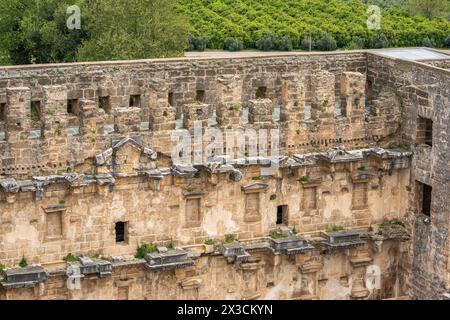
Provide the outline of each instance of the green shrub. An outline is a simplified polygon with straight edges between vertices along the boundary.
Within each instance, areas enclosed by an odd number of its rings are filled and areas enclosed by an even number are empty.
[[[406,228],[406,225],[401,221],[397,219],[392,219],[394,220],[384,221],[381,225],[382,227],[386,227],[392,225],[400,226],[404,228]]]
[[[365,41],[363,38],[359,37],[355,36],[357,37],[353,37],[350,43],[348,48],[352,50],[364,49],[365,47]]]
[[[74,255],[71,253],[70,253],[64,257],[63,258],[64,261],[69,262],[74,262],[78,261],[78,258]]]
[[[256,48],[262,51],[269,51],[274,50],[276,49],[277,41],[276,36],[275,36],[272,34],[268,34],[263,36],[256,41]]]
[[[344,228],[342,226],[338,225],[334,225],[331,227],[326,229],[326,232],[339,232],[344,230]]]
[[[192,51],[204,51],[207,47],[208,42],[207,38],[203,37],[190,36],[189,39],[189,50]]]
[[[308,37],[302,38],[300,47],[302,50],[309,51],[311,47],[312,50],[315,46],[315,43]]]
[[[448,48],[450,48],[450,35],[445,39],[444,44],[444,46]]]
[[[429,37],[425,37],[422,42],[422,46],[427,47],[433,48],[436,47],[436,42],[435,44],[434,40],[430,39]]]
[[[225,236],[224,244],[225,242],[225,244],[234,243],[236,239],[235,240],[235,235],[231,234],[229,234]]]
[[[22,257],[21,261],[19,262],[19,266],[22,268],[24,268],[28,266],[28,263],[25,257]]]
[[[144,258],[146,254],[156,252],[157,248],[155,247],[157,246],[152,243],[148,244],[143,244],[137,248],[137,252],[135,256],[135,258],[139,259],[143,259]]]
[[[276,231],[272,232],[270,236],[272,236],[270,237],[274,239],[285,238],[289,236],[285,234],[280,232],[281,231]]]
[[[293,49],[293,44],[291,38],[288,36],[284,36],[280,38],[279,37],[276,41],[276,45],[275,46],[277,50],[284,51],[292,51]]]
[[[242,108],[240,104],[235,104],[233,107],[234,110],[237,111],[241,111],[241,107]]]
[[[214,245],[214,240],[213,239],[209,239],[204,242],[206,245]]]
[[[386,35],[382,34],[377,34],[373,36],[370,40],[370,47],[374,49],[388,48],[390,47],[390,43],[386,36]]]
[[[327,33],[326,32],[318,42],[317,41],[316,47],[318,50],[325,51],[333,51],[337,49],[337,43],[333,36]]]
[[[0,263],[0,275],[4,272],[5,268],[5,266],[4,265]]]
[[[226,39],[224,45],[224,50],[233,51],[241,51],[243,48],[244,47],[242,41],[238,39],[233,37],[230,37]]]

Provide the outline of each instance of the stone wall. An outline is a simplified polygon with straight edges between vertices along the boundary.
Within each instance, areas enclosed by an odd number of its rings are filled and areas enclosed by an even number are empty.
[[[226,59],[181,59],[0,68],[0,262],[7,267],[0,293],[0,298],[75,299],[178,299],[228,298],[245,299],[266,298],[289,299],[386,299],[410,295],[416,298],[433,298],[448,290],[448,222],[446,192],[448,188],[449,71],[422,64],[390,59],[370,53],[350,52],[325,54],[294,54],[290,56]],[[275,158],[261,158],[258,164],[249,162],[247,150],[230,162],[219,156],[190,165],[180,165],[169,158],[176,143],[170,138],[176,127],[191,130],[195,122],[204,129],[280,129],[280,155]],[[68,290],[67,275],[71,266],[61,260],[70,253],[75,254],[84,271],[81,289]],[[430,225],[421,213],[424,184],[433,187]],[[138,246],[151,243],[159,248],[142,259],[133,258]],[[35,267],[16,269],[22,257]],[[380,286],[374,290],[370,283],[380,273]],[[194,148],[206,142],[194,141]],[[98,275],[86,272],[94,267]],[[237,241],[228,244],[231,234]],[[432,122],[432,147],[429,131]],[[275,163],[277,170],[267,170]]]
[[[0,174],[7,176],[24,176],[50,174],[75,170],[89,158],[109,147],[112,139],[129,135],[140,136],[148,147],[169,155],[173,145],[169,135],[176,125],[190,127],[195,120],[206,121],[216,115],[216,124],[209,125],[218,128],[280,128],[282,132],[281,146],[286,153],[302,152],[344,145],[349,148],[373,145],[385,136],[382,115],[374,116],[371,126],[364,123],[362,116],[365,98],[366,53],[349,53],[345,54],[320,54],[274,57],[227,59],[215,59],[153,60],[122,63],[118,62],[95,64],[70,64],[0,69],[0,152]],[[264,123],[242,123],[243,113],[250,108],[249,121],[264,119]],[[345,115],[334,116],[337,102],[347,111]],[[271,116],[275,108],[280,108],[281,119],[275,122]],[[266,99],[266,113],[263,118],[259,111],[262,99]],[[305,118],[303,107],[310,105],[310,117]],[[351,88],[350,82],[358,85]]]
[[[447,291],[449,286],[449,262],[448,258],[449,246],[449,217],[448,210],[450,203],[448,195],[450,173],[448,164],[450,160],[449,146],[450,100],[450,72],[421,63],[413,63],[370,55],[368,61],[368,81],[372,82],[374,95],[386,86],[393,88],[403,101],[403,108],[400,133],[403,143],[411,147],[415,154],[412,166],[411,181],[408,204],[408,218],[413,235],[410,251],[411,296],[415,298],[436,298]],[[432,186],[431,224],[424,223],[421,206],[422,200],[422,193],[419,187],[420,183]],[[420,122],[424,119],[432,120],[432,146],[427,145],[420,137]]]

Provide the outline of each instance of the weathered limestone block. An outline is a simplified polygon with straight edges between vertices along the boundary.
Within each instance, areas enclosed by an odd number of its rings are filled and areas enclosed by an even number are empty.
[[[134,132],[139,131],[141,120],[141,109],[137,107],[131,107],[127,108],[120,108],[115,110],[114,115],[114,124],[117,132],[120,133]]]
[[[259,99],[255,100],[249,100],[249,123],[251,123],[255,129],[263,128],[267,129],[269,128],[273,128],[275,125],[273,121],[273,102],[269,99]]]
[[[242,107],[239,103],[233,104],[228,103],[226,104],[221,104],[217,110],[217,122],[221,128],[240,128],[243,126],[242,115]]]
[[[27,140],[31,126],[30,104],[31,102],[31,93],[30,88],[24,87],[18,87],[16,88],[7,88],[6,92],[7,96],[6,113],[5,111],[6,121],[6,128],[8,132],[7,137],[7,141],[10,143],[18,142],[22,140]]]
[[[195,122],[200,121],[203,127],[208,127],[208,119],[210,116],[212,111],[210,105],[201,103],[195,103],[193,104],[188,104],[184,105],[183,109],[183,113],[184,117],[183,120],[183,126],[188,129],[193,128]]]
[[[65,86],[43,86],[43,101],[41,111],[44,121],[44,125],[43,136],[62,140],[66,140],[66,136],[65,131],[68,126],[67,109],[67,90]]]
[[[149,110],[150,118],[150,130],[155,131],[175,130],[176,124],[176,109],[172,107],[167,107],[163,108],[153,108]]]
[[[364,112],[366,96],[365,89],[366,91],[366,75],[356,72],[345,72],[342,74],[341,85],[342,107],[344,111],[343,117],[344,116],[352,117],[356,116],[360,117]]]
[[[96,102],[92,100],[79,100],[80,118],[80,133],[83,135],[91,135],[95,136],[98,131],[98,128],[102,127],[104,123],[104,118],[101,113],[105,113],[100,111],[102,110],[97,108]]]
[[[376,99],[373,100],[367,125],[372,134],[382,136],[387,136],[396,132],[400,125],[402,102],[401,96],[394,91],[388,88],[383,88]]]
[[[303,106],[305,105],[306,89],[306,82],[304,77],[295,74],[293,75],[289,75],[283,80],[282,91],[282,104],[280,112],[280,123],[282,132],[281,143],[287,146],[295,144],[303,127],[299,125],[304,119],[304,111]]]
[[[335,100],[335,76],[333,73],[326,71],[320,71],[310,76],[312,93],[311,102],[311,118],[314,119],[322,118],[325,119],[332,120],[334,116]]]
[[[238,75],[221,75],[218,79],[218,86],[221,94],[220,101],[222,103],[229,104],[233,104],[240,103],[242,98],[242,87],[243,79]]]

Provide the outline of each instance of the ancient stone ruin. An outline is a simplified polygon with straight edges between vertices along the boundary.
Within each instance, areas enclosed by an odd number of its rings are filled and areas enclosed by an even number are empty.
[[[0,265],[0,299],[374,299],[447,298],[450,284],[449,238],[450,218],[450,72],[435,61],[429,63],[399,60],[371,52],[355,52],[276,55],[247,58],[201,58],[0,67]],[[180,150],[180,156],[193,159],[209,142],[195,139],[195,130],[205,133],[242,129],[233,139],[252,139],[251,132],[269,132],[267,138],[241,148],[226,144],[214,150],[210,157],[198,157],[191,163],[176,163],[172,158],[178,142],[172,134],[182,131],[192,137],[191,150]],[[269,152],[252,159],[254,145],[258,150],[279,148],[277,155]]]

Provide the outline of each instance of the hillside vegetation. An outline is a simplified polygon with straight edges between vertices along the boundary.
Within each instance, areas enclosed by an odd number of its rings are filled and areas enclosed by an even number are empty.
[[[368,30],[367,25],[368,13],[366,4],[359,0],[180,0],[178,7],[179,12],[186,16],[191,26],[191,49],[203,49],[202,44],[210,48],[223,49],[226,41],[232,42],[229,38],[242,43],[244,48],[258,48],[263,49],[272,47],[264,45],[273,40],[278,41],[286,49],[309,47],[308,39],[310,34],[318,49],[353,48],[371,47],[428,46],[443,47],[450,34],[450,22],[444,18],[437,18],[431,19],[416,15],[410,15],[407,10],[394,6],[382,10],[381,30]],[[317,46],[321,41],[326,43],[324,47]],[[327,38],[323,40],[325,33]]]

